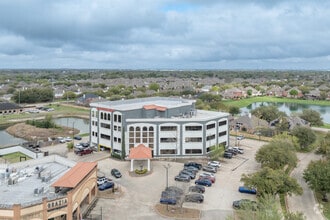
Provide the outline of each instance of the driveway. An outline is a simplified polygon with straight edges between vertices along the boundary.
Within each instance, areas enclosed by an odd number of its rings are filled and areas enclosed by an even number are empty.
[[[308,220],[320,220],[325,219],[315,198],[313,191],[309,188],[307,184],[303,178],[303,173],[309,163],[313,160],[318,160],[322,157],[313,153],[297,153],[299,161],[297,166],[290,175],[296,179],[303,189],[303,195],[299,196],[295,195],[291,196],[287,196],[288,207],[291,212],[299,212],[303,213]]]

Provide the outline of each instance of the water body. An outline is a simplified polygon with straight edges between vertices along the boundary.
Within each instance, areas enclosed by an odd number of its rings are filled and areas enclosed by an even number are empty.
[[[64,118],[60,118],[54,119],[55,123],[61,126],[73,127],[76,129],[80,130],[80,134],[90,133],[89,132],[89,119],[85,119],[70,117],[66,117]],[[2,127],[0,127],[0,147],[16,145],[19,145],[26,141],[26,140],[19,138],[17,138],[13,136],[6,132],[7,125]]]
[[[281,103],[261,102],[255,102],[246,107],[239,109],[241,110],[241,114],[246,114],[258,107],[263,106],[268,106],[272,105],[278,107],[279,111],[285,112],[288,116],[289,116],[294,113],[300,113],[305,109],[310,109],[319,112],[322,118],[324,123],[330,124],[330,106],[324,106],[307,104],[287,103]]]

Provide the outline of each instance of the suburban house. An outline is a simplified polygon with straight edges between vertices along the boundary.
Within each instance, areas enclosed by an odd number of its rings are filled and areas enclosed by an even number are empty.
[[[282,117],[287,121],[288,125],[288,129],[291,130],[297,126],[306,126],[310,127],[310,123],[307,121],[297,116],[290,116],[286,117]],[[270,127],[274,127],[284,119],[281,118],[277,118],[269,123],[270,125]]]
[[[238,88],[229,88],[231,89],[227,89],[221,94],[223,98],[228,99],[237,99],[245,97],[244,91]]]
[[[92,102],[102,101],[103,100],[100,96],[93,94],[83,94],[83,96],[82,96],[76,100],[76,104],[86,106],[90,106],[88,105]]]
[[[249,115],[245,115],[238,117],[240,118],[235,119],[231,122],[230,126],[232,130],[243,131],[247,132],[252,134],[258,131],[258,129],[262,128],[266,128],[270,126],[269,125],[268,122],[255,116],[251,114],[247,114]]]

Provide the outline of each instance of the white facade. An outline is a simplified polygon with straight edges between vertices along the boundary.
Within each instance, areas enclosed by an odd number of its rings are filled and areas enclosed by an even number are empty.
[[[228,118],[229,114],[220,112],[203,111],[195,109],[195,101],[172,98],[163,98],[155,97],[150,98],[109,102],[95,103],[91,104],[91,129],[90,141],[101,148],[119,153],[123,152],[126,157],[129,153],[129,150],[137,145],[142,144],[152,149],[152,153],[154,157],[186,156],[205,156],[210,151],[210,147],[221,144],[228,146],[229,136],[229,126]]]

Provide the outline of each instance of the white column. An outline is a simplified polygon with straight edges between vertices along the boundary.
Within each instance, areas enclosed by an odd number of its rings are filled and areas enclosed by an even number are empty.
[[[150,159],[148,159],[148,171],[150,171]]]
[[[130,171],[133,172],[133,169],[134,159],[131,159],[131,167]]]

